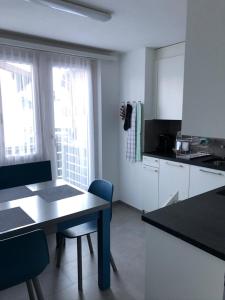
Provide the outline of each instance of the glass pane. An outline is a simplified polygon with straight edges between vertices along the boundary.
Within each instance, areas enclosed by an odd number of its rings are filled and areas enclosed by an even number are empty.
[[[88,186],[88,109],[89,94],[88,79],[87,73],[83,70],[79,71],[78,69],[70,68],[65,68],[53,67],[54,110],[55,116],[55,129],[57,145],[57,156],[58,176],[75,185],[86,189]]]
[[[15,63],[8,61],[0,61],[0,89],[2,101],[3,122],[4,128],[4,133],[5,153],[6,157],[15,156],[24,156],[34,154],[37,152],[36,146],[35,121],[35,114],[33,84],[33,74],[32,65]]]

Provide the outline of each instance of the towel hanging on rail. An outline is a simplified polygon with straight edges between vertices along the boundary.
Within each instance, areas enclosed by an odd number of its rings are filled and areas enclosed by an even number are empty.
[[[142,158],[141,153],[141,143],[142,125],[142,103],[140,101],[137,103],[136,110],[136,161],[141,161]]]
[[[132,109],[133,109],[131,104],[127,103],[126,112],[125,120],[124,125],[124,130],[127,131],[130,127],[131,129],[131,125]]]
[[[131,125],[127,133],[127,140],[126,155],[126,159],[131,162],[135,162],[136,158],[136,104],[133,104],[133,108],[131,112],[131,121],[130,125]],[[127,106],[129,105],[132,107],[130,104],[127,104]]]

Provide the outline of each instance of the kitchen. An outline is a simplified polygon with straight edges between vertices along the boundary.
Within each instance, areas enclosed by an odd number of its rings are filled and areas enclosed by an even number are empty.
[[[62,62],[63,55],[86,61],[91,64],[91,77],[87,77],[92,92],[87,106],[91,112],[91,134],[86,135],[92,149],[88,162],[88,170],[85,174],[110,181],[115,186],[113,197],[113,216],[111,226],[111,246],[118,272],[111,271],[111,283],[108,269],[107,289],[103,291],[97,285],[97,257],[90,255],[88,247],[84,245],[83,274],[84,287],[82,294],[77,288],[76,260],[74,244],[69,242],[62,261],[63,267],[58,271],[53,258],[50,266],[40,279],[48,299],[98,299],[161,300],[222,300],[224,296],[225,250],[223,238],[225,234],[224,212],[225,160],[225,123],[224,119],[225,101],[225,40],[224,36],[225,18],[225,4],[223,0],[175,0],[143,1],[141,5],[127,0],[116,2],[94,0],[95,4],[105,9],[109,20],[103,24],[91,19],[54,10],[43,5],[47,0],[36,1],[12,0],[11,4],[4,0],[0,5],[2,14],[0,22],[0,49],[8,48],[6,52],[0,50],[2,68],[5,57],[22,60],[24,49],[34,52],[34,56],[39,68],[37,89],[40,89],[40,105],[57,93],[58,111],[62,112],[61,92],[66,85],[63,74],[59,92],[51,90],[51,76],[46,76],[46,69],[50,68],[48,56],[59,56],[58,67]],[[124,129],[124,119],[119,117],[120,106],[128,103],[142,106],[140,142],[141,157],[134,161],[127,160],[127,133]],[[0,299],[24,299],[25,286],[0,292]],[[51,107],[41,106],[43,129],[52,129]],[[74,170],[72,157],[70,163],[57,163],[58,171],[69,165],[68,172],[70,178]],[[54,148],[51,136],[48,131],[47,139],[43,135],[43,145],[48,141],[46,149]],[[55,257],[55,236],[49,237],[51,257]],[[50,160],[53,166],[54,159],[50,150],[48,156],[40,158]],[[82,138],[83,128],[77,121],[76,128]],[[91,183],[85,180],[85,190]],[[97,240],[94,235],[93,240],[96,246]],[[54,30],[60,23],[59,30]],[[8,49],[17,48],[15,52]],[[38,12],[33,14],[33,8]],[[78,174],[81,179],[84,174]]]
[[[136,207],[150,213],[145,214],[142,219],[146,224],[147,250],[146,299],[223,299],[224,289],[224,233],[223,229],[224,215],[218,211],[223,211],[225,178],[224,143],[225,132],[224,113],[225,104],[224,97],[225,91],[224,86],[225,70],[224,59],[225,41],[223,35],[225,4],[221,1],[212,2],[208,1],[188,1],[187,31],[186,42],[157,50],[153,55],[154,71],[152,78],[153,94],[151,107],[154,107],[154,112],[144,123],[144,150],[142,166],[143,171],[139,170],[143,180],[139,185],[141,198],[136,198]],[[206,14],[212,12],[209,20]],[[170,204],[176,204],[169,207],[164,207]]]
[[[153,103],[144,103],[144,138],[143,147],[144,151],[142,163],[138,163],[124,167],[127,162],[123,159],[124,148],[121,149],[121,172],[125,175],[125,168],[135,168],[141,178],[140,182],[136,180],[138,193],[131,188],[129,192],[126,188],[126,181],[121,185],[121,189],[124,194],[121,198],[124,201],[140,210],[149,211],[162,207],[164,203],[170,196],[178,191],[180,201],[224,185],[225,181],[223,158],[225,155],[225,142],[222,136],[217,136],[217,129],[216,127],[214,135],[207,134],[207,121],[204,138],[197,135],[198,131],[194,129],[189,135],[183,135],[183,148],[186,141],[186,151],[182,151],[181,145],[176,151],[176,145],[180,144],[182,139],[180,132],[183,125],[182,117],[183,99],[184,73],[185,47],[185,42],[156,50],[153,54],[151,49],[147,49],[144,54],[146,61],[151,57],[151,63],[154,64],[154,71],[150,78],[146,76],[145,81],[152,80],[153,94],[151,98]],[[134,63],[135,54],[140,60],[140,50],[129,54],[133,56],[129,63]],[[151,195],[151,200],[144,197],[147,186],[148,194]],[[123,132],[121,135],[121,141],[122,147],[125,139]],[[202,115],[204,110],[201,108],[198,118],[198,121]],[[133,171],[125,176],[132,179]],[[190,154],[196,158],[188,159]],[[168,173],[171,180],[168,182]]]

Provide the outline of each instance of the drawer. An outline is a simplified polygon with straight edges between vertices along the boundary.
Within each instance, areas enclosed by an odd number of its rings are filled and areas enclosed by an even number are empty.
[[[161,159],[160,162],[160,166],[165,165],[166,165],[166,166],[171,168],[171,170],[174,168],[178,168],[189,169],[189,165],[187,164],[174,161],[164,160]]]
[[[160,160],[158,158],[146,156],[143,156],[143,164],[148,166],[152,166],[158,168],[159,166],[159,162]]]
[[[225,186],[225,172],[223,171],[212,169],[205,168],[196,166],[191,166],[190,171],[190,182],[189,193],[189,197],[192,197],[209,191],[220,187]]]
[[[179,162],[163,160],[160,160],[159,186],[159,208],[163,207],[167,203],[171,196],[178,192],[179,194],[179,200],[184,200],[188,198],[189,187],[189,183],[190,167],[188,164],[184,164]]]

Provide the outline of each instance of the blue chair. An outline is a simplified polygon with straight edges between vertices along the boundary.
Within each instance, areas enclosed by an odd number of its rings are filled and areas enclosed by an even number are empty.
[[[78,276],[78,289],[82,291],[82,239],[81,241],[82,236],[86,236],[87,238],[89,249],[92,256],[93,254],[93,248],[90,234],[97,231],[97,221],[91,221],[65,230],[57,232],[57,264],[56,264],[59,269],[60,265],[61,259],[63,249],[65,245],[65,238],[72,239],[77,238],[77,254]],[[111,219],[112,217],[112,207],[113,187],[112,183],[108,181],[104,180],[94,180],[89,187],[88,192],[93,194],[111,203]],[[111,253],[110,251],[110,262],[114,272],[118,271]]]
[[[0,240],[0,290],[6,289],[19,284],[26,282],[27,287],[30,300],[36,300],[35,292],[38,300],[44,300],[44,299],[40,284],[37,276],[41,274],[49,262],[49,255],[47,242],[45,234],[43,230],[35,230],[35,231],[2,240]]]

